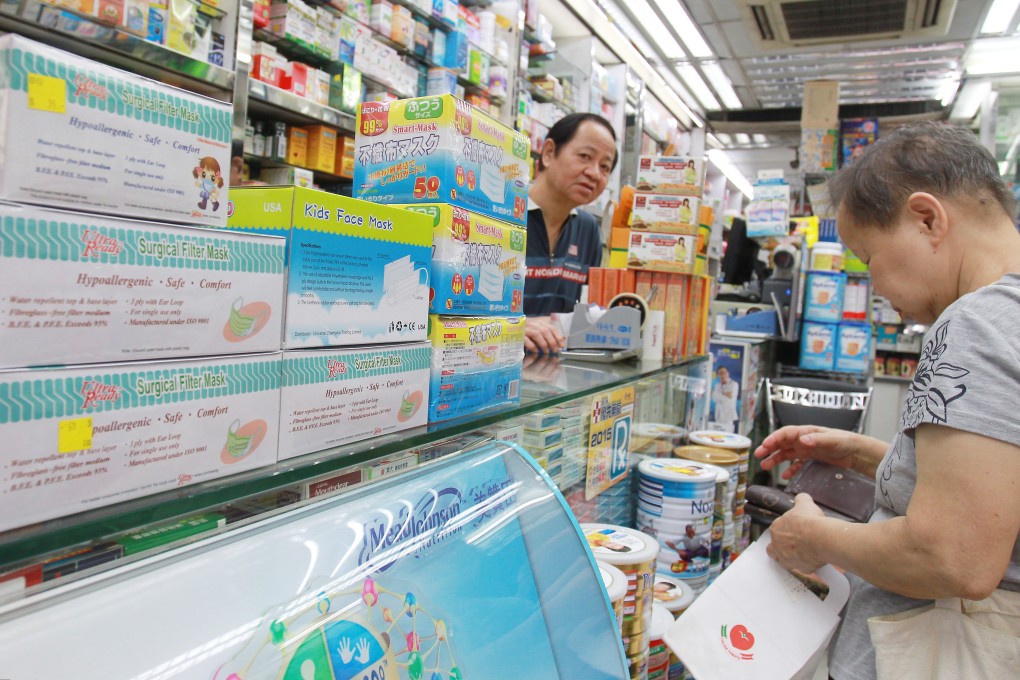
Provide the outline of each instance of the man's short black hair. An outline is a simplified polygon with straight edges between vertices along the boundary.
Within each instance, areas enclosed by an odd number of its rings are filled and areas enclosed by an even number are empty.
[[[554,124],[549,130],[546,139],[555,143],[555,154],[558,155],[560,149],[571,141],[576,135],[582,123],[589,121],[599,124],[609,131],[614,141],[614,156],[612,168],[615,169],[619,156],[619,151],[615,149],[617,139],[615,131],[611,123],[601,115],[593,113],[572,113],[566,115]],[[539,171],[544,169],[540,156],[536,161],[536,166]]]

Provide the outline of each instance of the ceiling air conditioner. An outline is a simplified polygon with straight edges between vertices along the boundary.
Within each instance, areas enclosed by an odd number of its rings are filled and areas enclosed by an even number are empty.
[[[883,39],[919,38],[946,35],[958,0],[739,0],[750,34],[758,40],[763,48],[775,47],[804,46]]]

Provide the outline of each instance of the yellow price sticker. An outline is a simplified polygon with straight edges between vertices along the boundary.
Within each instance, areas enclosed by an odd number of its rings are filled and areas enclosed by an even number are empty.
[[[65,420],[58,423],[58,453],[63,454],[86,450],[92,448],[93,427],[91,416],[77,419]]]
[[[66,82],[60,78],[29,73],[28,78],[28,106],[32,109],[61,113],[66,113],[66,99],[67,95]]]

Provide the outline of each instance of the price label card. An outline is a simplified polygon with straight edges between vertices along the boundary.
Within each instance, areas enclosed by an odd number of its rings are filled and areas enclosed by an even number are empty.
[[[92,448],[93,425],[91,417],[65,420],[58,423],[58,453],[63,454],[86,450]]]
[[[59,78],[29,73],[28,78],[28,106],[32,109],[61,113],[66,113],[66,83],[63,79]]]

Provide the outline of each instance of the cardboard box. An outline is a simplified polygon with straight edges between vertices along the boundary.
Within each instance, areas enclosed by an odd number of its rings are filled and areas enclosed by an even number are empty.
[[[433,349],[429,402],[429,422],[473,414],[484,409],[518,402],[523,359],[524,317],[452,317],[429,315],[430,339]]]
[[[292,165],[303,167],[307,165],[308,134],[303,128],[291,126],[287,128],[287,139],[286,162]]]
[[[635,187],[638,192],[695,196],[701,197],[705,167],[703,159],[677,156],[640,156]]]
[[[629,224],[631,229],[667,233],[697,234],[697,220],[699,215],[700,201],[698,197],[635,193]]]
[[[818,271],[812,271],[807,274],[805,290],[804,312],[803,316],[804,320],[831,323],[835,323],[841,321],[847,279],[846,275],[842,273]]]
[[[1,450],[3,492],[0,496],[0,532],[6,530],[237,473],[274,463],[277,452],[281,353],[240,356],[0,371],[0,424],[5,442]]]
[[[850,323],[840,323],[838,329],[837,334],[834,363],[834,370],[843,372],[866,373],[871,365],[871,353],[870,348],[872,333],[872,328],[870,324]]]
[[[480,215],[448,204],[412,205],[397,206],[427,215],[432,222],[433,245],[430,275],[430,312],[452,315],[501,315],[522,313],[525,266],[526,229]]]
[[[314,187],[314,175],[312,171],[307,169],[287,166],[289,167],[265,168],[260,169],[259,178],[262,182],[273,185],[291,185],[308,188]]]
[[[354,156],[355,142],[354,138],[346,136],[341,140],[338,139],[336,151],[336,156],[334,168],[334,172],[340,176],[346,178],[353,178],[355,160]]]
[[[69,54],[10,33],[0,38],[0,121],[0,199],[143,218],[215,226],[225,225],[232,125],[232,106]]]
[[[233,192],[234,211],[228,228],[287,237],[288,288],[284,340],[284,348],[338,346],[422,341],[426,339],[428,292],[427,277],[431,248],[431,228],[427,216],[301,187],[244,187]]]
[[[627,262],[628,268],[674,273],[693,273],[695,266],[695,258],[697,250],[697,227],[689,234],[664,233],[632,231]]]
[[[328,126],[318,125],[304,128],[308,136],[307,142],[306,167],[323,172],[333,174],[335,170],[335,165],[337,141],[337,130]]]
[[[837,338],[837,325],[833,324],[804,321],[802,328],[799,366],[806,369],[829,371],[833,370]]]
[[[289,458],[426,424],[431,356],[431,345],[423,342],[404,345],[373,346],[343,349],[285,351],[283,359],[279,458]]]
[[[370,102],[362,104],[358,119],[354,193],[365,200],[384,203],[426,203],[447,202],[484,215],[517,224],[525,224],[527,207],[529,144],[527,138],[452,96],[437,96],[397,101],[389,104]]]
[[[0,204],[0,368],[138,360],[279,350],[283,316],[285,240],[258,235],[167,225],[12,204]]]

